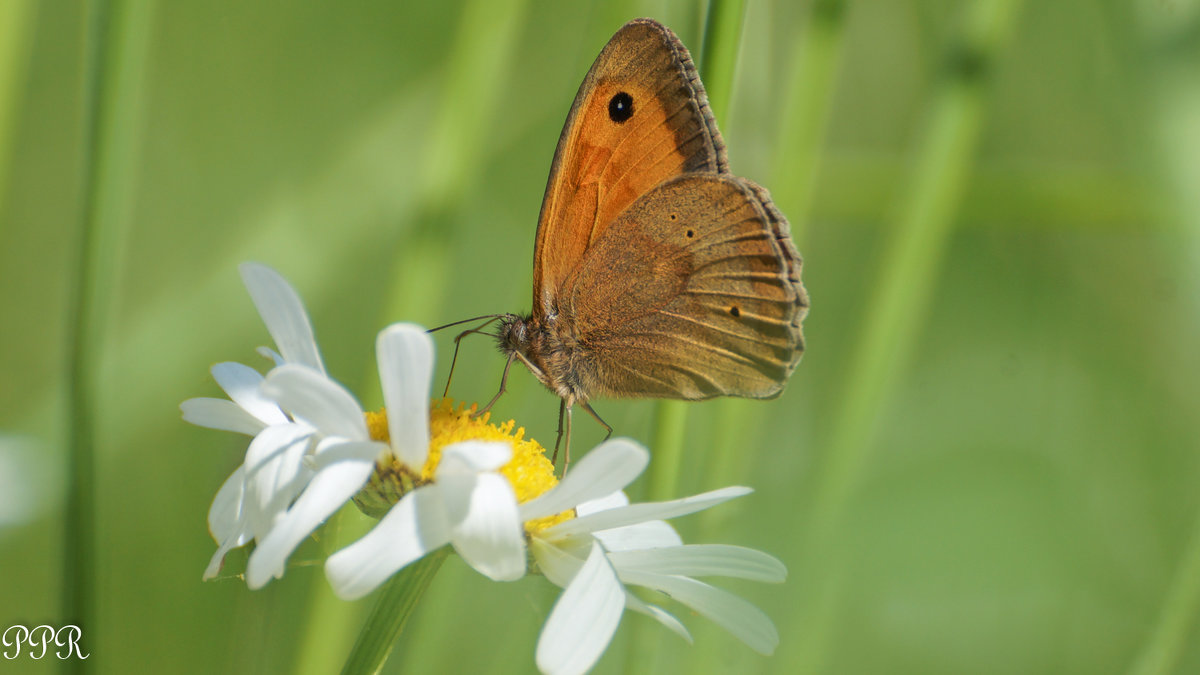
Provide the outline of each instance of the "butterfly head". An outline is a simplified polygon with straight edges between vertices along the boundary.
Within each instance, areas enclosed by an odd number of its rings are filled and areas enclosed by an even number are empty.
[[[513,314],[506,314],[501,316],[498,330],[496,334],[500,350],[506,354],[517,353],[523,355],[527,353],[530,339],[529,325],[532,318]]]

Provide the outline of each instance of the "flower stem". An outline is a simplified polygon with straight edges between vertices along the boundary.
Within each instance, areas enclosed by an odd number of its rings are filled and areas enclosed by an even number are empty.
[[[874,435],[874,424],[886,406],[888,395],[912,352],[950,233],[957,206],[967,182],[984,115],[984,104],[991,66],[1006,43],[1017,14],[1019,0],[977,0],[969,9],[965,30],[947,51],[944,72],[935,92],[911,181],[898,208],[899,217],[865,313],[859,341],[853,352],[846,384],[835,412],[826,458],[815,480],[816,492],[807,547],[816,598],[806,605],[801,658],[803,672],[823,672],[823,652],[832,632],[840,581],[846,567],[835,538],[843,513],[869,457]]]
[[[394,647],[410,615],[449,553],[449,547],[442,547],[409,565],[393,576],[382,588],[341,672],[346,675],[374,674],[380,671]]]
[[[362,608],[357,604],[343,601],[334,594],[323,574],[312,575],[307,614],[299,653],[294,670],[295,675],[319,675],[335,671],[356,637],[356,629],[362,617]],[[354,505],[347,505],[329,519],[323,528],[320,540],[323,559],[327,557],[347,543],[365,535],[376,521],[362,516]]]

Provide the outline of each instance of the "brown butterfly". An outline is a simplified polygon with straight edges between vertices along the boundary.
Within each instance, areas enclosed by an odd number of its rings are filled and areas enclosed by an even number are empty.
[[[559,438],[565,413],[568,462],[571,408],[579,404],[611,432],[588,403],[594,397],[651,397],[696,400],[725,395],[758,398],[777,397],[804,351],[801,324],[809,303],[800,279],[801,260],[790,238],[788,224],[762,187],[729,173],[725,148],[688,51],[670,30],[652,19],[636,19],[623,26],[602,50],[580,87],[560,136],[540,214],[535,245],[532,314],[525,316],[501,314],[497,339],[508,357],[498,399],[513,361],[519,359],[547,387],[561,398]]]

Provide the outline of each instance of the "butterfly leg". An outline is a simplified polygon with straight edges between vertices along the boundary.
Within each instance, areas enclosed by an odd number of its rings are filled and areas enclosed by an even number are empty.
[[[496,403],[500,396],[506,392],[506,386],[507,380],[511,366],[515,359],[515,353],[509,355],[502,376],[502,378],[498,392],[493,397],[484,407],[473,414],[472,418],[477,418],[490,410],[492,406]]]
[[[564,438],[564,431],[566,440],[565,445],[563,475],[565,476],[566,470],[569,464],[570,456],[570,442],[573,405],[567,403],[567,399],[560,399],[560,406],[557,435],[554,451],[552,457],[552,464],[556,464],[558,452]]]
[[[588,402],[583,402],[581,405],[585,411],[589,413],[594,419],[606,429],[606,435],[604,440],[608,440],[611,436],[613,432],[613,428],[602,419],[593,409]]]

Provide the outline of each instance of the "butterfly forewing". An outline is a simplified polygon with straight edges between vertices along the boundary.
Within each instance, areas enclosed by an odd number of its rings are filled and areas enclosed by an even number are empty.
[[[788,241],[781,245],[780,235],[786,236],[787,225],[761,188],[736,177],[700,174],[677,177],[651,190],[622,213],[585,254],[578,271],[565,281],[561,317],[573,323],[582,356],[578,373],[583,382],[596,396],[643,396],[700,399],[723,395],[763,398],[778,394],[804,349],[800,323],[808,301],[798,280],[800,260]]]
[[[554,158],[540,216],[535,247],[534,316],[546,315],[563,282],[579,265],[586,251],[633,201],[669,178],[690,172],[727,173],[725,150],[689,54],[671,31],[654,21],[636,20],[625,25],[605,46],[580,88],[565,125]]]

